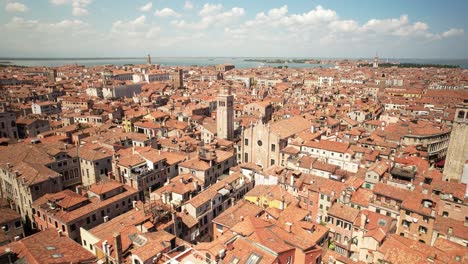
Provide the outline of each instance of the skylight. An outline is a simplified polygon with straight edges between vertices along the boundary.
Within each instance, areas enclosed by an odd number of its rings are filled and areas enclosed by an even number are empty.
[[[378,224],[380,226],[385,226],[387,223],[387,221],[383,219],[379,219]]]
[[[261,257],[262,256],[255,253],[252,253],[249,257],[246,262],[246,264],[256,264],[260,262]]]

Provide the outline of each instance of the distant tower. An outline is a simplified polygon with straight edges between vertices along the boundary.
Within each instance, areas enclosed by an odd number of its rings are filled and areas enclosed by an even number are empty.
[[[149,53],[147,56],[147,64],[150,65],[151,65],[151,58]]]
[[[56,81],[57,74],[57,70],[55,69],[51,69],[48,74],[48,81],[51,83],[55,83]]]
[[[222,88],[217,98],[217,136],[224,139],[229,140],[233,140],[233,96],[231,93],[231,87],[226,87]]]
[[[376,55],[374,58],[373,63],[373,68],[378,68],[379,64],[379,58],[377,54]]]
[[[177,68],[172,75],[171,75],[174,87],[174,89],[182,89],[184,87],[183,84],[183,71],[184,70]]]
[[[468,167],[466,162],[468,161],[468,102],[466,102],[457,106],[454,119],[454,123],[452,129],[450,137],[449,145],[445,161],[445,164],[443,174],[443,179],[446,181],[455,180],[465,182],[468,180]]]

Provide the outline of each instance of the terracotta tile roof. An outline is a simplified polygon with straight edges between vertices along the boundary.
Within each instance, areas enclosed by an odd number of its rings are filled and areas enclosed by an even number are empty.
[[[144,210],[138,210],[134,209],[113,218],[108,221],[88,230],[91,233],[102,240],[106,237],[111,236],[115,232],[122,232],[123,229],[129,226],[135,226],[144,222],[151,218],[151,214],[145,214]]]
[[[281,239],[285,243],[303,251],[307,251],[316,246],[315,241],[311,235],[300,226],[296,223],[294,221],[291,225],[291,232],[287,231],[285,226],[290,224],[286,223],[281,226],[276,225],[271,227],[267,227],[275,236]]]
[[[298,162],[301,168],[312,169],[315,162],[316,162],[317,158],[309,156],[304,156],[300,158]]]
[[[0,208],[0,225],[2,225],[10,222],[16,220],[21,220],[21,215],[19,214],[15,211],[9,208]]]
[[[203,186],[204,184],[203,180],[198,178],[191,174],[181,174],[171,179],[170,179],[169,183],[154,191],[156,193],[161,194],[164,192],[174,193],[181,194],[185,194],[190,192],[194,192],[196,191],[195,186],[195,181],[198,181],[199,186]]]
[[[277,231],[279,231],[278,229],[262,228],[261,229],[257,229],[253,234],[249,236],[249,239],[258,243],[274,252],[278,254],[291,250],[295,250],[293,246],[287,243],[280,237],[278,235]]]
[[[298,205],[293,205],[289,206],[283,210],[282,210],[278,219],[278,222],[281,224],[288,222],[292,222],[293,223],[301,221],[308,215],[310,214],[310,212],[297,206]]]
[[[270,201],[272,200],[276,200],[280,201],[283,199],[285,200],[286,204],[290,204],[296,202],[297,200],[295,197],[288,193],[288,192],[278,185],[258,185],[245,194],[245,196],[251,196],[256,197],[263,196],[267,197]]]
[[[171,244],[170,241],[175,238],[175,236],[165,231],[159,231],[155,232],[147,233],[140,235],[147,239],[147,242],[143,246],[132,249],[132,254],[136,255],[144,262],[146,262],[157,255],[159,253],[165,252],[171,248]]]
[[[450,258],[450,263],[468,263],[468,251],[466,247],[443,238],[436,238],[433,247],[447,254]],[[460,260],[456,260],[457,256],[460,257]]]
[[[140,149],[136,151],[136,153],[146,160],[147,160],[153,163],[157,163],[166,159],[161,155],[161,151],[151,148],[143,148],[145,149]]]
[[[5,252],[5,248],[9,248],[13,253],[17,254],[20,259],[24,258],[27,263],[65,263],[92,262],[96,261],[96,257],[91,253],[69,238],[64,236],[59,236],[57,232],[53,229],[46,230],[25,238],[19,241],[8,244],[4,246],[0,247],[1,252]]]
[[[71,223],[90,213],[90,212],[97,211],[100,209],[110,205],[122,199],[136,195],[139,191],[125,185],[122,185],[124,191],[110,198],[103,200],[98,199],[100,198],[93,197],[89,199],[90,203],[85,204],[82,206],[73,210],[69,211],[60,210],[59,208],[53,209],[46,209],[49,210],[53,210],[48,213],[54,214],[55,218],[64,223]],[[36,200],[33,204],[35,207],[48,208],[47,202],[52,199],[64,193],[69,193],[71,196],[71,192],[68,191],[70,190],[66,190],[55,194],[47,194]]]
[[[121,155],[118,160],[118,165],[120,165],[126,167],[131,167],[139,165],[145,163],[145,161],[141,156],[134,154],[130,152],[130,153],[121,154]]]
[[[412,192],[407,190],[392,186],[382,183],[377,183],[372,191],[376,194],[382,195],[393,199],[399,201],[403,201],[408,197],[412,195]]]
[[[180,152],[175,152],[161,151],[161,156],[166,159],[166,163],[167,163],[170,165],[176,164],[181,162],[185,160],[186,156],[187,156],[186,153]]]
[[[395,234],[389,234],[387,238],[382,245],[378,250],[384,257],[384,261],[391,263],[425,263],[430,262],[439,264],[447,263],[447,256],[440,250],[434,248],[428,245],[418,242],[418,241],[399,236]],[[428,260],[431,259],[432,261]]]
[[[351,198],[351,202],[355,204],[359,205],[363,207],[368,207],[372,196],[373,196],[373,194],[372,190],[365,188],[359,188],[352,194]]]
[[[177,216],[181,218],[182,221],[189,229],[194,227],[198,225],[198,223],[197,219],[196,219],[187,213],[182,212],[178,212],[177,215]]]
[[[434,179],[431,183],[431,189],[440,191],[445,194],[451,194],[455,197],[461,200],[463,200],[465,195],[465,191],[467,187],[468,186],[464,183],[450,182],[444,181],[440,178],[438,179]]]
[[[273,224],[261,218],[256,218],[258,217],[251,215],[249,215],[245,217],[244,216],[243,220],[239,219],[237,223],[229,229],[232,231],[243,236],[249,236],[251,235],[258,229],[264,228],[272,225]]]
[[[275,122],[270,125],[270,131],[273,133],[277,134],[282,138],[286,138],[310,128],[311,124],[305,119],[301,117],[297,116],[294,116],[294,117],[287,119]]]
[[[179,164],[180,167],[184,167],[200,171],[205,171],[211,168],[210,164],[208,162],[201,160],[197,157],[187,160]]]
[[[430,194],[425,195],[420,193],[415,192],[417,191],[412,191],[410,196],[406,197],[406,199],[402,201],[401,207],[402,209],[406,209],[424,216],[430,216],[434,217],[435,216],[435,212],[439,202],[439,196],[434,195]],[[422,204],[425,200],[429,200],[433,202],[433,207],[426,207]]]
[[[468,240],[468,226],[465,226],[464,222],[462,221],[458,221],[454,219],[446,217],[438,216],[437,215],[434,225],[433,229],[438,231],[438,232],[447,236],[453,236],[461,238],[465,240]],[[449,232],[453,232],[450,235]]]
[[[258,246],[256,242],[251,240],[251,239],[239,237],[234,241],[233,245],[233,249],[226,252],[225,260],[228,263],[236,263],[235,260],[239,263],[246,263],[250,256],[254,254],[262,258],[259,263],[264,264],[270,264],[277,263],[277,255],[259,246]]]
[[[107,182],[101,182],[98,184],[94,184],[90,186],[89,191],[93,193],[98,195],[110,192],[111,191],[115,190],[122,187],[123,185],[122,183],[114,181],[109,181]]]
[[[213,220],[214,223],[220,224],[226,227],[230,228],[241,222],[241,216],[244,220],[250,216],[254,217],[260,214],[264,210],[256,205],[244,200],[241,200],[233,206],[229,208],[222,213]]]
[[[245,177],[240,173],[234,173],[220,180],[203,191],[197,195],[193,198],[186,202],[191,204],[196,208],[210,200],[215,197],[215,196],[218,192],[220,189],[225,188],[226,184],[231,184],[237,180],[243,177]]]
[[[348,150],[350,145],[346,142],[338,142],[326,140],[321,140],[317,142],[315,141],[310,141],[305,143],[304,146],[312,148],[319,149],[341,153],[346,153]]]
[[[381,161],[373,164],[368,170],[369,171],[373,171],[379,175],[379,176],[383,176],[383,174],[387,171],[389,167],[386,162]]]
[[[53,155],[57,154],[61,152],[68,153],[69,150],[59,149],[56,144],[46,145],[45,144],[29,145],[25,143],[17,143],[19,144],[10,145],[5,147],[1,147],[0,151],[4,153],[8,153],[8,155],[0,155],[0,166],[6,170],[7,170],[7,163],[10,163],[12,173],[17,170],[19,173],[18,177],[24,177],[27,184],[32,184],[48,180],[51,177],[60,177],[60,174],[46,167],[46,165],[54,162]],[[61,145],[63,148],[63,143]]]
[[[82,146],[79,150],[79,157],[88,161],[93,161],[102,159],[107,158],[111,158],[113,153],[109,150],[104,149],[106,148],[97,149],[99,150],[90,149],[83,147]]]
[[[304,180],[303,184],[307,185],[309,190],[315,192],[322,194],[322,193],[331,196],[337,197],[346,187],[344,183],[342,182],[337,181],[317,176],[311,175],[307,175],[305,180]]]
[[[344,220],[349,222],[354,223],[359,214],[360,210],[351,207],[340,203],[336,203],[332,205],[328,211],[328,215],[331,216],[337,217]]]

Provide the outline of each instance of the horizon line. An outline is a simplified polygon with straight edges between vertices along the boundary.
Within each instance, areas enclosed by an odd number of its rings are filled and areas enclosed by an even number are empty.
[[[373,59],[373,57],[325,57],[293,56],[253,56],[160,56],[150,57],[153,58],[272,58],[295,59],[302,59],[321,60],[325,59],[330,60],[352,60]],[[116,56],[114,57],[0,57],[0,60],[75,60],[98,60],[115,59],[119,60],[128,59],[146,59],[146,56],[141,57],[137,56],[133,56],[123,57]],[[415,58],[405,57],[378,57],[382,60],[386,59],[397,60],[409,60],[413,59],[418,60],[468,60],[468,58],[421,58],[413,57]]]

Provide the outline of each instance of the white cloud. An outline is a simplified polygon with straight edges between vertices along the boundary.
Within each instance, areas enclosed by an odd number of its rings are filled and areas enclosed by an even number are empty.
[[[450,29],[446,31],[441,34],[443,38],[444,37],[449,37],[460,36],[464,35],[464,29],[463,29],[454,28]]]
[[[245,9],[238,7],[234,7],[229,10],[222,12],[223,8],[221,4],[205,4],[199,13],[198,13],[201,18],[198,22],[187,22],[184,20],[175,20],[171,21],[172,25],[178,28],[197,30],[205,29],[211,26],[219,26],[228,24],[233,23],[237,19],[245,15]]]
[[[184,5],[184,9],[188,10],[192,10],[194,7],[194,6],[191,0],[186,0],[188,1],[185,1]]]
[[[256,26],[261,25],[272,26],[279,27],[277,26],[286,27],[292,31],[297,31],[299,27],[303,28],[304,27],[317,26],[331,21],[335,21],[338,17],[335,11],[330,9],[326,9],[321,6],[320,5],[313,9],[308,12],[300,14],[294,14],[288,15],[288,7],[289,6],[285,5],[279,8],[275,8],[271,9],[265,14],[265,12],[261,12],[257,14],[254,20],[247,21],[244,26]]]
[[[290,20],[289,23],[294,24],[306,25],[317,24],[323,22],[327,22],[336,20],[338,17],[335,11],[330,9],[326,9],[319,5],[314,9],[313,9],[306,13],[300,14],[294,14],[290,16],[287,20]]]
[[[163,8],[163,9],[155,11],[154,15],[160,17],[180,17],[180,14],[179,14],[170,8]]]
[[[436,32],[427,21],[414,21],[407,15],[386,18],[376,17],[360,22],[352,17],[340,17],[336,11],[322,6],[314,6],[300,12],[293,12],[291,6],[282,5],[251,14],[246,20],[247,10],[241,7],[226,7],[218,3],[194,4],[193,0],[183,0],[184,5],[177,9],[158,7],[153,8],[152,0],[146,0],[133,11],[149,12],[130,18],[115,19],[105,31],[97,32],[95,27],[72,17],[65,20],[46,23],[41,21],[18,17],[13,18],[0,27],[0,33],[9,37],[0,43],[0,53],[5,54],[13,53],[22,54],[21,50],[28,50],[23,54],[35,54],[44,50],[52,54],[70,54],[74,51],[82,50],[89,53],[116,54],[133,56],[141,52],[154,54],[154,49],[161,55],[169,55],[178,54],[176,49],[183,46],[185,41],[191,41],[192,49],[184,51],[184,55],[202,56],[208,54],[218,56],[278,56],[285,53],[291,56],[313,56],[317,54],[324,56],[372,56],[377,50],[385,56],[418,56],[438,53],[443,45],[451,45],[447,54],[466,54],[466,49],[460,46],[466,36],[456,40],[455,36],[464,36],[464,28],[448,28],[444,31]],[[73,16],[82,16],[93,12],[92,0],[48,0],[53,5],[66,7]],[[190,16],[185,17],[182,8],[191,12]],[[161,17],[170,17],[170,19],[154,19],[153,15]],[[2,0],[6,3],[20,0]]]
[[[152,6],[152,2],[148,2],[148,3],[140,7],[140,11],[145,12],[147,12],[151,10]]]
[[[153,27],[152,27],[146,32],[145,37],[148,39],[153,39],[159,36],[160,31],[161,33],[161,28],[156,26],[155,26]]]
[[[24,12],[28,11],[28,7],[25,5],[21,3],[17,2],[10,2],[6,4],[5,9],[8,12]]]
[[[62,5],[67,3],[69,1],[67,0],[50,0],[51,3],[55,5]]]
[[[13,17],[4,27],[9,30],[18,30],[32,29],[32,30],[44,32],[52,30],[52,31],[61,30],[71,30],[76,31],[81,30],[85,30],[89,29],[90,25],[80,20],[76,19],[71,20],[67,19],[54,23],[47,23],[41,22],[37,20],[27,20],[23,18],[19,17]]]
[[[75,16],[84,16],[89,14],[88,10],[80,7],[74,7],[72,10],[72,15]]]
[[[8,23],[3,26],[7,29],[16,30],[30,28],[35,28],[39,23],[39,21],[35,20],[25,20],[24,18],[18,17],[13,17]]]
[[[223,7],[222,6],[221,4],[215,4],[205,3],[203,7],[199,13],[200,16],[206,16],[213,15],[213,14],[221,11]]]
[[[151,25],[147,23],[147,19],[145,15],[141,15],[133,20],[128,21],[124,21],[120,20],[114,22],[111,27],[110,38],[117,39],[121,39],[130,40],[135,42],[136,38],[138,40],[153,39],[159,36],[161,28],[155,25]]]
[[[80,31],[83,32],[88,30],[90,26],[89,24],[77,19],[71,20],[65,19],[67,20],[63,20],[56,23],[41,23],[38,25],[38,29],[45,32],[52,30],[56,32],[60,32],[71,31],[71,33],[75,34]]]
[[[36,20],[30,20],[19,17],[14,17],[7,23],[0,26],[0,34],[9,36],[0,42],[0,49],[2,54],[21,54],[24,56],[33,56],[36,54],[41,54],[53,56],[66,56],[72,54],[78,54],[84,50],[94,50],[97,39],[101,35],[95,33],[94,29],[87,23],[77,19],[67,19],[59,21],[48,22],[44,22]]]
[[[126,31],[126,30],[131,31],[133,31],[137,29],[141,26],[145,24],[146,19],[146,15],[142,15],[133,20],[128,21],[124,21],[120,20],[114,22],[112,25],[111,31],[114,32],[122,33]]]
[[[88,5],[92,3],[93,0],[50,0],[50,2],[54,5],[71,5],[72,7],[72,15],[75,16],[84,16],[89,14],[87,7]]]
[[[355,32],[359,27],[358,23],[356,21],[352,20],[335,20],[337,21],[333,21],[329,24],[329,28],[333,31],[346,32]]]

